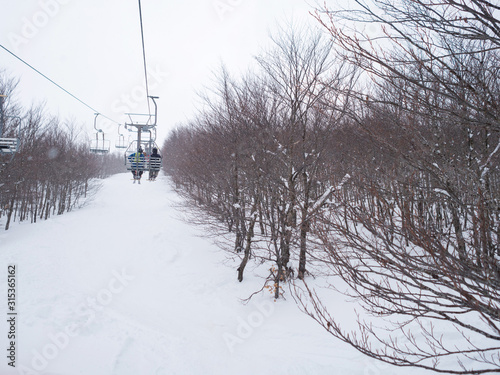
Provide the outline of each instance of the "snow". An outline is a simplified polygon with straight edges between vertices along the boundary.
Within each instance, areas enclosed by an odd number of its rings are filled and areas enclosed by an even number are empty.
[[[0,374],[78,375],[255,374],[345,374],[360,375],[423,374],[423,371],[396,368],[374,361],[334,338],[298,309],[292,298],[275,302],[269,293],[257,294],[247,305],[240,302],[262,286],[262,279],[252,274],[256,269],[250,269],[242,284],[236,281],[236,265],[203,234],[203,228],[193,226],[185,221],[180,199],[171,188],[167,177],[161,177],[155,182],[143,181],[141,185],[133,184],[129,173],[114,176],[103,181],[103,186],[94,199],[83,208],[36,224],[14,224],[10,230],[0,234],[0,291],[6,311],[7,266],[15,263],[17,280],[16,369],[9,367],[4,354],[0,363]],[[0,328],[2,347],[7,348],[7,315],[5,311]],[[339,317],[347,313],[339,309],[334,316]]]
[[[323,194],[314,204],[310,210],[310,214],[314,212],[322,206],[327,200],[331,194],[332,192],[340,190],[342,187],[351,177],[349,174],[346,174],[338,185],[338,186],[334,187],[332,186],[327,189],[326,190]]]
[[[492,159],[495,155],[500,149],[500,140],[499,140],[495,149],[491,152],[486,161],[481,167],[482,172],[481,173],[481,181],[484,185],[484,181],[486,176],[489,172],[490,168],[488,166],[491,162]]]
[[[442,189],[438,188],[434,188],[434,191],[437,193],[443,194],[444,195],[450,197],[449,193],[446,191]]]

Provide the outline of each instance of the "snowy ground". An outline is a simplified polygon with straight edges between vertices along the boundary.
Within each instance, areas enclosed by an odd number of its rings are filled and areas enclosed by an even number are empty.
[[[82,209],[36,224],[16,224],[8,231],[0,234],[0,298],[1,309],[0,346],[8,356],[7,275],[8,265],[15,265],[17,281],[16,368],[11,368],[5,355],[1,355],[0,374],[86,375],[247,374],[323,374],[362,375],[423,374],[423,371],[395,368],[373,361],[333,338],[297,308],[292,300],[274,302],[269,294],[259,294],[246,306],[240,302],[262,286],[262,280],[248,273],[243,283],[237,283],[235,267],[227,264],[226,255],[200,234],[201,228],[192,226],[180,219],[179,199],[169,186],[167,178],[161,176],[155,184],[144,180],[141,185],[133,185],[129,174],[120,174],[107,179],[94,200]]]

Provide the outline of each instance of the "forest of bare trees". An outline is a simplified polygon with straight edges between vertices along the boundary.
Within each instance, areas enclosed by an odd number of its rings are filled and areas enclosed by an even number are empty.
[[[94,191],[98,185],[97,179],[123,170],[122,159],[112,156],[95,155],[90,153],[88,144],[81,139],[81,135],[74,124],[62,122],[57,118],[48,115],[42,106],[33,106],[26,110],[15,101],[17,80],[9,77],[0,71],[0,93],[5,96],[3,116],[4,123],[3,138],[18,138],[20,142],[19,151],[13,155],[0,155],[0,217],[5,230],[9,229],[13,222],[34,222],[67,212],[83,203],[85,198]]]
[[[298,304],[335,337],[345,341],[367,355],[398,366],[414,366],[445,373],[472,374],[500,372],[500,170],[500,72],[500,6],[484,0],[460,1],[378,0],[368,3],[356,0],[350,10],[326,6],[314,13],[322,32],[295,29],[273,36],[273,47],[257,57],[259,68],[243,77],[232,77],[223,69],[198,116],[172,132],[163,147],[165,169],[177,187],[203,215],[198,216],[218,231],[231,233],[234,243],[231,250],[242,260],[236,272],[239,282],[250,259],[269,264],[270,272],[267,283],[277,299],[283,294],[283,283],[292,282]],[[310,264],[320,264],[347,287],[347,294],[357,300],[364,310],[354,331],[343,329],[343,322],[335,318],[335,306],[328,306],[309,284]]]
[[[243,255],[238,271],[238,280],[243,280],[244,270],[250,255],[271,261],[273,271],[272,280],[276,298],[280,296],[280,283],[294,273],[301,279],[305,275],[310,222],[315,210],[326,199],[325,190],[338,183],[336,169],[332,147],[336,129],[343,120],[348,95],[352,82],[352,73],[347,66],[334,64],[330,58],[331,44],[319,35],[305,32],[279,36],[275,41],[275,48],[259,57],[262,75],[250,75],[239,80],[232,79],[224,69],[220,74],[217,87],[207,100],[206,107],[192,123],[171,133],[163,148],[166,169],[176,184],[218,224],[223,225],[227,231],[234,233],[234,251]],[[292,256],[298,256],[299,266],[293,271],[289,263]],[[298,253],[294,254],[295,244],[299,244]]]

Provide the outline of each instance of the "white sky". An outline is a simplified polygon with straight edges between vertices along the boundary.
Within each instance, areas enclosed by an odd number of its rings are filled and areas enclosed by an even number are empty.
[[[125,123],[125,112],[147,113],[138,6],[138,0],[0,0],[0,43],[95,109],[118,122]],[[246,72],[254,62],[253,58],[269,41],[269,35],[277,23],[284,24],[292,19],[296,22],[307,22],[316,27],[317,23],[309,14],[313,0],[141,0],[149,78],[150,95],[159,96],[158,131],[159,144],[166,137],[169,129],[191,117],[197,105],[197,93],[213,83],[213,75],[223,62],[233,73]],[[92,136],[94,116],[93,112],[27,67],[0,48],[0,68],[21,79],[17,98],[25,105],[45,101],[50,112],[64,119],[73,118]],[[117,133],[117,126],[100,117],[98,125],[108,134],[113,144]]]

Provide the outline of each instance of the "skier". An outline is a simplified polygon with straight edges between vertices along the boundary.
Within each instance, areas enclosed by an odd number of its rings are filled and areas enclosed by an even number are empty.
[[[153,148],[152,153],[149,159],[150,163],[149,175],[149,179],[150,181],[154,181],[158,175],[159,170],[161,165],[161,157],[158,153],[158,149],[157,148]]]
[[[140,185],[140,180],[142,176],[144,168],[145,158],[144,152],[143,152],[142,148],[139,148],[137,152],[130,155],[128,158],[131,164],[134,182],[134,184],[137,180]]]

